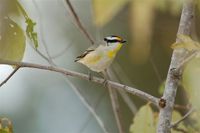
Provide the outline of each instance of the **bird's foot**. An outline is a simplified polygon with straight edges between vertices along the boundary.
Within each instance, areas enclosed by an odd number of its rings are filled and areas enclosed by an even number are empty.
[[[92,80],[92,76],[91,72],[88,72],[88,80],[91,81]]]
[[[104,87],[108,87],[107,86],[108,81],[105,77],[104,80],[102,83]]]

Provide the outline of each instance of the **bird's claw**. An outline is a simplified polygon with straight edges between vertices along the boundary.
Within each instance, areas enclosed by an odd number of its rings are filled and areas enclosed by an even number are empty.
[[[89,71],[88,76],[88,80],[91,81],[92,79],[92,75]]]
[[[102,83],[104,87],[106,87],[108,82],[107,79],[104,79],[104,81]]]

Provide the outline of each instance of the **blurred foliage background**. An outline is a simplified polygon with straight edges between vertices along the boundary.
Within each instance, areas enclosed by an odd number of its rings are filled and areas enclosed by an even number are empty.
[[[97,43],[101,43],[103,38],[108,35],[118,35],[123,37],[127,42],[117,56],[111,67],[114,74],[121,83],[138,88],[142,90],[158,97],[162,95],[159,91],[165,80],[169,65],[172,50],[169,46],[175,41],[183,0],[85,0],[71,0],[72,4],[82,23],[87,30],[93,37]],[[107,89],[101,86],[89,82],[74,78],[67,79],[60,75],[51,72],[28,69],[22,69],[13,76],[5,85],[0,88],[0,116],[9,118],[13,124],[13,129],[15,133],[53,133],[57,132],[78,133],[102,133],[102,130],[81,99],[73,87],[76,87],[89,104],[93,107],[106,126],[106,129],[111,133],[116,133],[117,129]],[[38,49],[45,54],[45,43],[48,48],[49,53],[58,66],[68,69],[84,73],[88,72],[87,68],[74,62],[75,57],[81,53],[90,46],[90,42],[84,36],[76,25],[71,13],[64,0],[19,0],[26,12],[36,23],[36,29],[39,44]],[[13,29],[9,25],[14,22],[18,28],[14,30],[21,32],[26,30],[26,24],[16,5],[15,0],[0,0],[1,37],[0,46],[1,58],[6,58],[14,60],[21,60],[22,56],[24,61],[44,64],[48,64],[45,60],[38,55],[29,39],[26,39],[26,44],[25,46],[23,35],[19,37],[13,37]],[[186,69],[183,79],[185,89],[190,88],[197,88],[199,84],[198,71],[199,73],[199,64],[194,61]],[[122,106],[123,120],[127,133],[133,120],[135,114],[131,112],[124,101],[120,97],[120,105]],[[180,87],[176,99],[176,103],[183,105],[188,104],[188,98],[183,87]],[[12,71],[11,67],[0,65],[0,79],[2,80]],[[192,37],[198,41],[199,31],[199,15],[195,15],[195,24]],[[147,102],[131,95],[130,96],[133,102],[138,109]],[[7,56],[2,52],[9,51],[12,53],[18,51],[17,55]],[[186,112],[185,110],[179,110],[182,114]],[[8,15],[10,21],[6,22]],[[70,85],[69,81],[75,85]],[[7,30],[3,30],[7,26]],[[7,38],[3,42],[2,39]],[[194,92],[199,92],[198,89]],[[196,10],[197,14],[200,12]],[[5,46],[12,45],[8,47]]]

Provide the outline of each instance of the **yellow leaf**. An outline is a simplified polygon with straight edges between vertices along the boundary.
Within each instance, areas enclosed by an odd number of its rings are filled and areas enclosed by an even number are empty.
[[[172,116],[172,122],[175,122],[181,119],[182,118],[181,114],[177,111],[173,111]],[[183,123],[182,121],[179,125],[178,123],[178,128],[183,130],[186,131],[187,131],[187,129]],[[172,133],[180,133],[180,131],[175,131],[177,130],[172,129]]]
[[[132,40],[133,44],[130,52],[134,62],[137,63],[142,63],[146,61],[148,59],[150,52],[152,33],[152,28],[154,17],[154,12],[156,1],[154,0],[133,0],[131,4],[131,20],[130,22],[132,34]]]
[[[93,0],[94,15],[95,23],[97,26],[101,27],[108,23],[124,6],[129,0]]]
[[[15,22],[8,18],[5,18],[1,20],[1,22],[2,26],[0,30],[1,30],[0,41],[0,59],[11,60],[17,61],[21,61],[23,57],[25,48],[25,38],[23,30],[18,26]]]
[[[153,112],[153,111],[149,104],[145,104],[147,105],[142,106],[137,113],[134,118],[133,124],[130,127],[130,133],[155,133],[156,131],[157,126],[158,122],[158,114],[157,112]],[[181,114],[177,111],[173,111],[172,116],[172,121],[175,122],[181,119],[182,118]],[[187,129],[183,123],[180,123],[178,126],[178,128],[180,128],[184,130],[185,131],[187,131]],[[179,133],[178,131],[174,130],[172,130],[172,133]]]
[[[13,131],[12,122],[7,118],[0,118],[0,133],[13,133]]]
[[[134,118],[133,123],[130,127],[130,132],[133,133],[154,133],[156,132],[156,128],[154,114],[149,104],[145,105],[142,107],[140,109],[137,114],[136,114]]]
[[[196,50],[200,50],[200,44],[198,42],[194,41],[188,36],[181,34],[180,34],[177,36],[180,41],[180,42],[172,44],[171,47],[173,49],[184,48],[189,51]]]
[[[195,107],[199,109],[200,109],[200,104],[199,100],[200,88],[199,89],[200,83],[200,62],[199,58],[195,58],[189,62],[186,66],[183,72],[182,81],[182,86],[183,84],[185,91],[188,93],[186,93],[188,96],[190,103]]]
[[[189,116],[191,117],[189,117],[191,121],[190,120],[191,124],[190,123],[189,128],[190,132],[188,133],[199,133],[200,129],[200,118],[199,120],[200,116],[200,110],[196,110]]]

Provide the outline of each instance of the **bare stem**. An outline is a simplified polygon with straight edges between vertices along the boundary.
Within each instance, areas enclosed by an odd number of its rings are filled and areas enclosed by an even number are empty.
[[[108,85],[107,87],[108,87],[110,97],[113,111],[114,113],[115,118],[119,132],[120,133],[125,133],[124,129],[123,124],[122,116],[119,102],[117,92],[116,90],[112,89],[112,87]],[[103,73],[104,75],[107,79],[111,79],[111,75],[106,71]]]
[[[1,81],[0,87],[2,87],[14,74],[18,71],[20,67],[19,66],[15,66],[17,67],[11,72],[13,73],[10,73],[8,77],[2,82]]]
[[[160,109],[158,126],[157,131],[157,133],[169,133],[171,132],[170,127],[172,115],[176,93],[178,87],[178,83],[180,79],[180,74],[181,76],[180,70],[177,74],[177,71],[174,71],[174,69],[176,70],[179,65],[182,61],[185,54],[187,53],[186,50],[182,49],[175,49],[173,52],[172,59],[171,57],[171,62],[168,73],[166,82],[165,89],[162,99],[166,100],[166,105],[165,107]],[[192,0],[186,0],[183,6],[180,22],[179,27],[177,34],[191,35],[192,24],[194,16],[194,1]],[[177,39],[176,39],[177,42],[181,41]]]
[[[136,114],[137,110],[137,108],[135,104],[131,98],[127,93],[128,92],[126,92],[122,90],[118,90],[118,92],[121,97],[128,107],[134,116]],[[114,73],[113,69],[109,69],[109,71],[107,71],[111,78],[113,80],[119,83],[121,82],[119,78],[120,77],[117,77],[116,73]]]
[[[174,107],[175,109],[188,110],[190,107],[190,105],[181,105],[175,104]]]
[[[70,1],[71,0],[66,0],[66,2],[71,12],[73,17],[74,17],[74,21],[75,20],[77,25],[80,30],[80,32],[81,30],[84,35],[85,35],[92,45],[94,44],[94,40],[92,38],[88,33],[87,31],[82,24],[79,18],[72,5]]]
[[[170,127],[173,128],[178,126],[178,124],[179,124],[187,118],[190,116],[188,115],[190,115],[196,110],[193,108],[191,108],[181,119],[173,123],[172,123]]]
[[[179,66],[177,66],[177,71],[180,71],[184,68],[185,64],[186,64],[192,59],[200,52],[198,51],[194,51],[190,53],[189,53],[187,57],[182,60],[184,61],[180,62]]]

